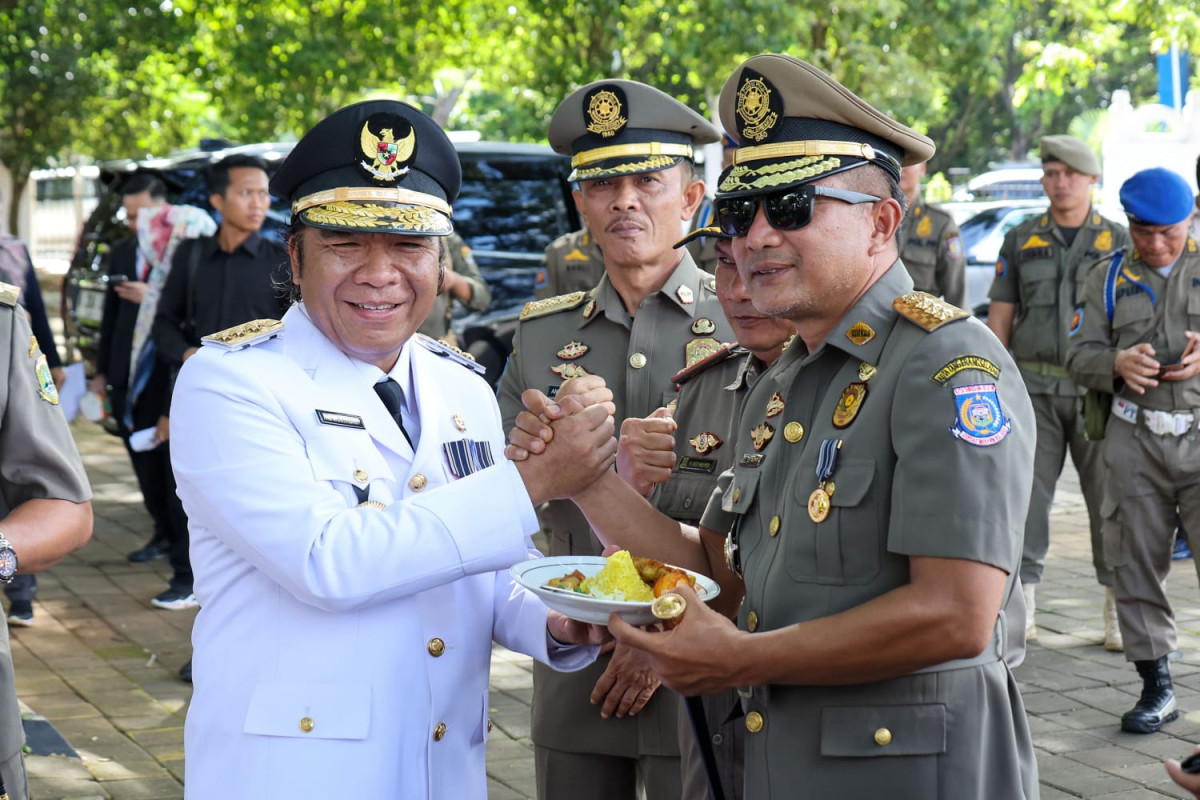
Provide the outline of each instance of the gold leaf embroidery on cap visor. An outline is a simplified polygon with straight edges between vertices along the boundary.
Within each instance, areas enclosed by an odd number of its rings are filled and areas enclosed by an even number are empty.
[[[827,158],[805,157],[800,159],[753,168],[747,165],[733,167],[722,181],[718,189],[722,194],[746,190],[755,190],[790,184],[830,172],[841,167],[842,161],[838,158]]]
[[[428,208],[411,206],[393,207],[345,202],[333,202],[314,207],[301,212],[302,219],[316,225],[330,225],[349,228],[376,229],[382,228],[431,233],[451,232],[451,225],[445,215]]]

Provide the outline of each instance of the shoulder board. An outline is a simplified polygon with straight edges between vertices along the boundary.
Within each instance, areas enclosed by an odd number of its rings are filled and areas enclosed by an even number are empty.
[[[739,351],[743,353],[748,352],[744,348],[740,348],[736,341],[731,341],[723,344],[712,354],[688,366],[671,376],[670,381],[677,384],[682,384],[714,365],[723,361],[732,356],[737,355]]]
[[[202,344],[206,346],[212,346],[229,351],[239,350],[256,345],[282,335],[285,324],[281,320],[263,319],[243,323],[221,331],[202,337]]]
[[[525,305],[519,317],[521,321],[575,308],[580,305],[586,297],[586,292],[579,291],[546,299],[531,301]]]
[[[473,356],[445,342],[433,339],[423,334],[418,333],[413,337],[417,342],[428,350],[437,355],[455,362],[481,375],[485,374],[486,368],[477,362]]]
[[[893,308],[902,316],[929,332],[933,331],[944,324],[971,316],[968,312],[932,295],[922,292],[912,292],[897,298],[893,301]]]
[[[0,282],[0,305],[4,305],[14,307],[17,305],[20,290],[17,286]]]

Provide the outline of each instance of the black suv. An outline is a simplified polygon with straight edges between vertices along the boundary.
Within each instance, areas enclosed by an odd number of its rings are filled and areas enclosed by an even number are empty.
[[[532,298],[544,248],[555,238],[580,226],[568,183],[569,159],[542,145],[455,141],[463,172],[463,187],[454,206],[454,227],[473,250],[475,259],[492,293],[492,305],[486,312],[463,314],[460,307],[452,324],[462,346],[487,367],[489,382],[497,384],[511,346],[516,319],[524,303]],[[63,284],[63,316],[68,344],[78,347],[85,361],[94,364],[106,288],[110,247],[130,233],[124,222],[120,195],[113,189],[134,172],[151,172],[163,178],[170,203],[192,205],[209,210],[206,167],[231,154],[242,153],[262,157],[272,171],[290,151],[292,144],[268,143],[231,147],[218,142],[166,158],[102,163],[100,177],[106,188],[86,223]],[[273,197],[265,228],[279,232],[286,226],[290,215],[286,204]]]

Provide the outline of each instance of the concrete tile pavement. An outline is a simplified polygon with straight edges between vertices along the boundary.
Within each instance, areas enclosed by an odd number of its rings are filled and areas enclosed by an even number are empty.
[[[150,538],[150,525],[121,443],[89,423],[72,425],[95,491],[95,533],[89,545],[41,576],[35,627],[11,631],[19,695],[31,710],[50,721],[81,757],[31,756],[28,760],[32,798],[182,798],[184,717],[191,692],[174,674],[190,653],[189,637],[194,611],[168,612],[151,607],[148,600],[163,588],[169,573],[165,561],[134,566],[124,556]],[[1173,663],[1182,717],[1161,733],[1145,736],[1119,732],[1119,717],[1135,701],[1141,685],[1131,665],[1101,647],[1103,594],[1092,573],[1086,514],[1074,475],[1068,466],[1053,510],[1052,545],[1038,606],[1039,640],[1030,644],[1026,661],[1017,671],[1036,745],[1044,800],[1083,798],[1126,800],[1188,796],[1168,781],[1160,761],[1185,755],[1200,738],[1200,590],[1192,561],[1177,562],[1168,582],[1179,622],[1181,659]],[[496,647],[492,658],[491,704],[494,727],[488,742],[489,793],[492,800],[524,800],[535,797],[529,713],[532,668],[528,658]]]

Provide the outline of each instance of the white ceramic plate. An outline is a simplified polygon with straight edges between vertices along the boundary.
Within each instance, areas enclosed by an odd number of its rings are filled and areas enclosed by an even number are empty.
[[[610,614],[615,611],[626,621],[635,625],[648,625],[657,621],[650,609],[651,602],[624,602],[604,600],[568,590],[553,588],[545,585],[550,579],[561,577],[577,570],[589,578],[596,575],[607,562],[602,556],[560,556],[528,560],[511,567],[509,572],[517,582],[539,596],[547,606],[575,620],[599,624],[607,624]],[[710,601],[719,594],[719,586],[708,577],[685,570],[696,579],[696,592],[703,601]]]

